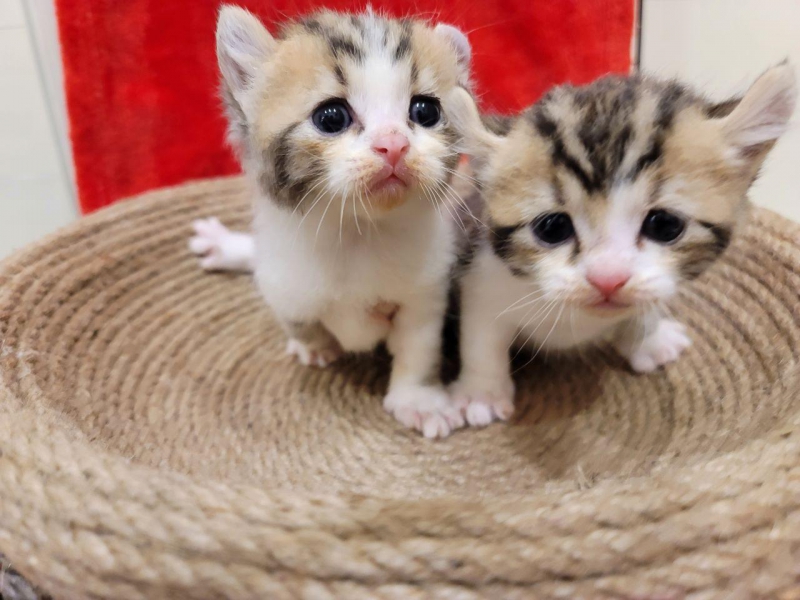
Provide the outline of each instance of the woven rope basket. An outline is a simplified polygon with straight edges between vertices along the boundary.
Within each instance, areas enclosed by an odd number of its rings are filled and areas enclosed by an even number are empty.
[[[240,179],[222,179],[156,192],[100,212],[6,260],[0,273],[0,550],[29,581],[59,599],[402,599],[635,598],[639,599],[800,598],[800,228],[766,211],[755,211],[751,223],[723,260],[677,300],[672,309],[691,329],[695,344],[678,363],[653,376],[634,376],[612,352],[600,348],[574,356],[539,358],[523,370],[513,422],[459,433],[434,443],[400,427],[380,408],[387,377],[385,359],[352,358],[327,371],[302,368],[284,354],[284,338],[246,276],[203,274],[186,249],[191,219],[216,214],[231,227],[247,227],[249,211]]]

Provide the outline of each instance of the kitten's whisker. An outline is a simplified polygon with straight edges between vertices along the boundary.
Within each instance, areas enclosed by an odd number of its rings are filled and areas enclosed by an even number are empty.
[[[547,293],[543,293],[541,296],[532,299],[518,306],[513,310],[522,310],[522,309],[536,304],[540,304],[544,299],[547,295]]]
[[[478,180],[474,177],[468,175],[457,169],[453,169],[444,165],[444,170],[454,175],[458,176],[464,180],[473,182],[477,184]]]
[[[462,231],[467,234],[466,226],[461,216],[461,208],[465,209],[470,216],[474,217],[471,213],[463,200],[454,189],[445,182],[440,182],[444,187],[440,188],[444,197],[449,199],[451,203],[451,206],[460,224]]]
[[[356,202],[355,194],[352,195],[353,207],[353,213],[355,221],[355,223],[359,236],[362,236],[362,232],[360,226],[358,218]]]
[[[528,313],[522,318],[526,321],[520,328],[516,335],[509,346],[509,350],[516,341],[524,330],[531,325],[534,320],[542,314],[542,319],[546,317],[555,305],[557,303],[557,299],[552,299],[539,307],[539,309],[533,312],[535,307],[530,309]],[[527,345],[536,330],[534,329],[523,344],[522,344],[513,358],[516,358],[521,350]]]
[[[458,213],[460,208],[465,207],[464,201],[453,188],[443,181],[442,180],[440,190],[443,198],[447,199],[451,204],[452,208]]]
[[[525,341],[523,347],[528,345],[528,344],[547,318],[555,309],[558,304],[561,304],[561,308],[558,312],[558,314],[553,322],[553,324],[541,344],[537,344],[538,348],[532,357],[523,366],[514,369],[514,373],[527,366],[538,356],[548,339],[552,334],[564,310],[564,302],[554,301],[551,304],[550,308],[541,318],[538,325],[534,329]]]
[[[431,197],[428,187],[424,181],[420,180],[419,184],[422,190],[429,202],[435,209],[440,220],[440,221],[444,222],[444,217],[439,207],[437,202]]]
[[[318,239],[319,233],[328,211],[333,202],[336,196],[332,194],[321,217],[317,228],[315,234],[313,249],[315,250]]]
[[[454,213],[446,196],[445,196],[440,188],[433,188],[433,191],[439,204],[446,210],[450,216],[451,220],[466,234],[467,232],[466,228],[462,221],[458,217],[457,213]]]
[[[325,186],[317,195],[314,201],[310,207],[305,213],[298,224],[292,244],[292,247],[294,247],[300,232],[303,223],[306,219],[313,211],[319,202],[324,198],[326,189],[327,188],[328,180],[324,179],[313,187],[317,187],[324,182]],[[306,195],[311,191],[310,189]]]
[[[445,223],[449,222],[450,218],[445,217],[440,201],[438,201],[434,195],[433,189],[429,185],[427,188],[429,192],[428,196],[429,200],[436,210],[438,215],[441,222]]]
[[[575,311],[574,307],[570,306],[569,308],[570,322],[571,333],[573,338],[573,343],[577,343],[577,337],[575,333],[574,324],[574,319]]]
[[[364,211],[371,226],[377,231],[377,227],[372,218],[370,212],[367,208],[364,202],[363,197],[363,192],[362,188],[358,188],[358,197],[360,204]]]
[[[297,204],[295,208],[292,212],[292,216],[300,209],[304,201],[309,194],[323,184],[327,184],[328,181],[327,178],[323,178],[316,183],[308,190]],[[306,214],[311,211],[316,203],[315,202]]]
[[[339,224],[339,237],[340,247],[343,243],[343,234],[344,214],[347,203],[347,193],[349,190],[349,184],[345,189],[341,199],[340,217]]]
[[[483,226],[488,229],[488,225],[485,223],[473,213],[465,201],[452,186],[446,182],[441,182],[450,189],[452,193],[458,200],[458,205],[462,207],[466,212],[469,216],[472,219]]]
[[[543,322],[556,307],[557,302],[554,300],[546,305],[548,307],[546,312],[539,317],[539,324],[532,330],[515,355],[512,360],[517,358],[520,353],[529,343]],[[534,316],[530,318],[522,329],[529,327],[542,311],[538,311]]]
[[[530,307],[519,321],[523,322],[509,346],[509,350],[521,334],[524,329],[543,308],[546,308],[550,301],[546,301],[542,304],[539,304],[537,311],[536,303],[532,303]]]
[[[469,193],[473,193],[479,189],[477,182],[467,179],[461,174],[455,171],[450,170],[446,170],[446,172],[453,176],[457,177],[463,181],[465,185],[469,186]]]
[[[648,334],[647,327],[647,323],[648,311],[644,310],[639,313],[636,326],[637,326],[641,333],[641,336],[639,340],[636,345],[636,347],[640,347],[644,342]],[[650,308],[648,303],[648,309],[652,309]]]
[[[561,308],[554,321],[552,326],[537,350],[529,360],[524,364],[516,369],[515,373],[520,370],[524,368],[529,364],[534,361],[543,348],[546,346],[546,343],[552,334],[556,327],[561,317],[565,307],[565,303],[562,303]]]
[[[465,201],[462,197],[449,183],[445,181],[439,182],[442,187],[442,192],[447,194],[451,199],[453,199],[456,206],[465,206]]]
[[[551,303],[552,304],[566,304],[565,301],[568,295],[564,292],[563,292],[556,295]],[[542,322],[546,317],[544,314],[541,318]],[[531,319],[530,319],[528,325],[533,319]],[[539,315],[534,315],[534,318],[537,316]],[[548,315],[549,313],[551,311],[548,311]],[[538,331],[538,325],[537,328]]]
[[[321,179],[312,186],[303,196],[294,208],[292,215],[298,211],[309,194],[323,184],[327,185],[327,179]],[[319,194],[316,199],[309,209],[305,213],[300,221],[302,223],[303,221],[314,208],[319,200]]]
[[[509,305],[506,309],[499,313],[496,317],[497,318],[505,314],[521,303],[535,294],[543,291],[541,287],[537,287],[531,292]],[[526,306],[530,303],[526,303],[525,306]]]
[[[304,155],[314,158],[318,158],[315,154],[301,147],[296,147],[287,152],[283,153],[274,152],[273,156],[278,157],[288,158],[290,159],[294,156],[300,154],[306,154]]]

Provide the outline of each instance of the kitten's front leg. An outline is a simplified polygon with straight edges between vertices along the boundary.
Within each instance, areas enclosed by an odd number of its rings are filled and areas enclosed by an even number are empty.
[[[616,342],[616,347],[620,354],[628,360],[633,370],[640,373],[651,372],[663,365],[677,360],[681,353],[691,345],[691,340],[687,334],[685,326],[675,320],[666,318],[661,314],[654,312],[647,315],[642,319],[632,319],[621,325]]]
[[[509,348],[516,330],[516,322],[506,314],[498,318],[498,309],[490,302],[483,302],[474,289],[466,291],[462,304],[460,345],[461,359],[461,372],[459,378],[451,387],[451,395],[464,412],[467,422],[473,426],[485,426],[496,420],[507,420],[513,413],[515,387],[510,372]]]
[[[200,265],[204,270],[213,271],[235,271],[250,272],[254,271],[255,249],[253,237],[248,234],[232,231],[226,228],[216,217],[205,219],[197,220],[192,223],[195,234],[189,241],[190,250],[200,258]]]
[[[443,289],[442,294],[432,297],[418,298],[414,301],[401,306],[394,318],[388,339],[388,347],[393,356],[393,363],[388,393],[384,400],[384,408],[405,426],[419,430],[427,438],[446,437],[451,431],[464,426],[464,420],[460,410],[447,394],[440,382],[440,365],[442,332],[446,307],[446,295]]]

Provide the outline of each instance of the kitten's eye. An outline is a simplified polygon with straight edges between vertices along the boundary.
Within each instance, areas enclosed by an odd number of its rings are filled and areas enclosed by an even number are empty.
[[[549,213],[538,218],[533,225],[533,231],[536,236],[541,241],[548,245],[558,245],[570,239],[575,235],[573,224],[569,215],[565,213]]]
[[[340,100],[333,100],[323,104],[316,109],[312,115],[312,121],[315,126],[320,132],[328,134],[337,134],[347,129],[352,124],[352,118],[346,104]]]
[[[415,96],[411,101],[409,112],[409,117],[411,121],[419,124],[427,128],[435,126],[441,119],[441,110],[439,101],[434,98],[422,96]]]
[[[641,234],[650,239],[657,242],[666,244],[674,241],[679,238],[685,229],[686,223],[682,218],[665,210],[659,209],[649,211],[645,218],[641,230]]]

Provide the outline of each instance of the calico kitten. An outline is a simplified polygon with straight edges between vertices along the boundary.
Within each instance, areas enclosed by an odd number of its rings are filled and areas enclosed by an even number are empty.
[[[196,222],[192,249],[203,256],[204,268],[253,270],[262,295],[283,324],[289,339],[287,350],[306,365],[326,366],[344,351],[368,351],[385,340],[394,360],[384,407],[403,423],[433,438],[464,424],[462,414],[453,406],[439,380],[441,333],[446,309],[450,274],[457,256],[458,235],[453,223],[440,215],[455,198],[449,181],[457,166],[459,137],[440,104],[453,90],[467,88],[470,48],[466,37],[454,27],[407,19],[393,20],[372,13],[348,15],[325,11],[286,25],[274,38],[250,12],[227,6],[219,13],[217,49],[231,136],[255,194],[254,237],[230,232],[215,220]]]
[[[698,276],[722,254],[748,211],[746,195],[771,147],[787,127],[797,96],[794,71],[786,62],[765,72],[741,98],[714,106],[679,83],[640,77],[607,77],[585,87],[558,87],[516,119],[507,131],[488,130],[466,91],[454,97],[453,114],[466,116],[476,159],[476,175],[485,196],[485,239],[462,283],[461,376],[453,389],[454,401],[464,407],[468,423],[479,426],[512,415],[514,387],[509,370],[509,347],[527,345],[556,351],[610,337],[635,371],[648,372],[676,359],[692,343],[683,325],[662,312],[663,302],[673,296],[683,283]]]

